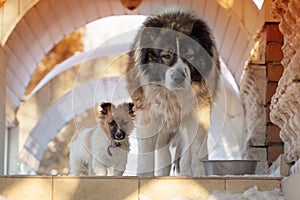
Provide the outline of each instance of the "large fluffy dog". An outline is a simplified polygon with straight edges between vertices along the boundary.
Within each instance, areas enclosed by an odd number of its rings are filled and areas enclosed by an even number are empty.
[[[107,168],[113,168],[113,175],[117,176],[121,176],[125,170],[129,148],[129,142],[128,135],[134,128],[133,120],[134,114],[132,110],[134,104],[130,103],[124,103],[117,106],[110,103],[102,103],[99,109],[99,119],[100,127],[93,127],[85,128],[74,135],[70,144],[70,175],[107,175]]]
[[[218,87],[220,63],[215,43],[210,30],[206,23],[190,12],[176,10],[164,12],[147,18],[136,37],[129,56],[129,62],[126,68],[126,78],[129,91],[135,105],[139,156],[138,161],[138,176],[162,176],[169,175],[171,162],[170,145],[176,145],[175,159],[179,164],[179,173],[183,175],[200,176],[204,173],[200,159],[207,158],[207,148],[206,139],[211,117],[211,107]]]

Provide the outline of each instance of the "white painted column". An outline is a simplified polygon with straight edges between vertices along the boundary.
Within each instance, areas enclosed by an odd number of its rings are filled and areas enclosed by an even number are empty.
[[[5,122],[5,112],[6,92],[6,62],[5,53],[1,45],[0,48],[0,175],[3,175],[4,173],[4,169],[5,149],[5,133],[6,129]]]
[[[8,141],[7,146],[7,174],[10,175],[20,174],[19,163],[19,150],[18,146],[19,142],[19,126],[15,126],[8,129],[8,133],[7,137]]]

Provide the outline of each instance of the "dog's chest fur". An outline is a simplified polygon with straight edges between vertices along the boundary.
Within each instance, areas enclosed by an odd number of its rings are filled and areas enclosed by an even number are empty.
[[[168,132],[178,132],[179,124],[183,122],[183,119],[188,118],[195,116],[197,105],[197,101],[195,96],[192,90],[185,89],[187,90],[170,91],[159,85],[151,84],[144,87],[145,95],[151,98],[145,99],[145,109],[149,114],[151,119],[155,118],[164,122],[164,129]]]

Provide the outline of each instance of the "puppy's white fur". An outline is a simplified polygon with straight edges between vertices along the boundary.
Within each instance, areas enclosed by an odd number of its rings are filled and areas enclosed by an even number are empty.
[[[125,169],[127,161],[127,157],[129,149],[129,144],[127,138],[127,142],[122,144],[122,149],[119,147],[113,147],[109,148],[111,144],[111,140],[108,139],[99,127],[89,127],[83,129],[74,135],[71,141],[70,146],[70,175],[93,175],[104,176],[108,175],[121,176]],[[108,174],[108,169],[112,167],[113,170],[112,174]],[[109,156],[108,148],[111,153]]]
[[[73,175],[108,175],[108,169],[114,169],[111,175],[120,176],[124,173],[126,166],[129,149],[129,139],[128,137],[130,133],[134,128],[133,118],[134,120],[133,103],[124,103],[117,106],[109,102],[104,102],[98,107],[99,121],[99,127],[91,127],[85,128],[74,134],[70,144],[70,174]]]

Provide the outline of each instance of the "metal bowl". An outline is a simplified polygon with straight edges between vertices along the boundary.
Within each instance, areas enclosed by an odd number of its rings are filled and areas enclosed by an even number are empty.
[[[258,160],[203,160],[206,175],[237,175],[254,174],[257,166]]]

